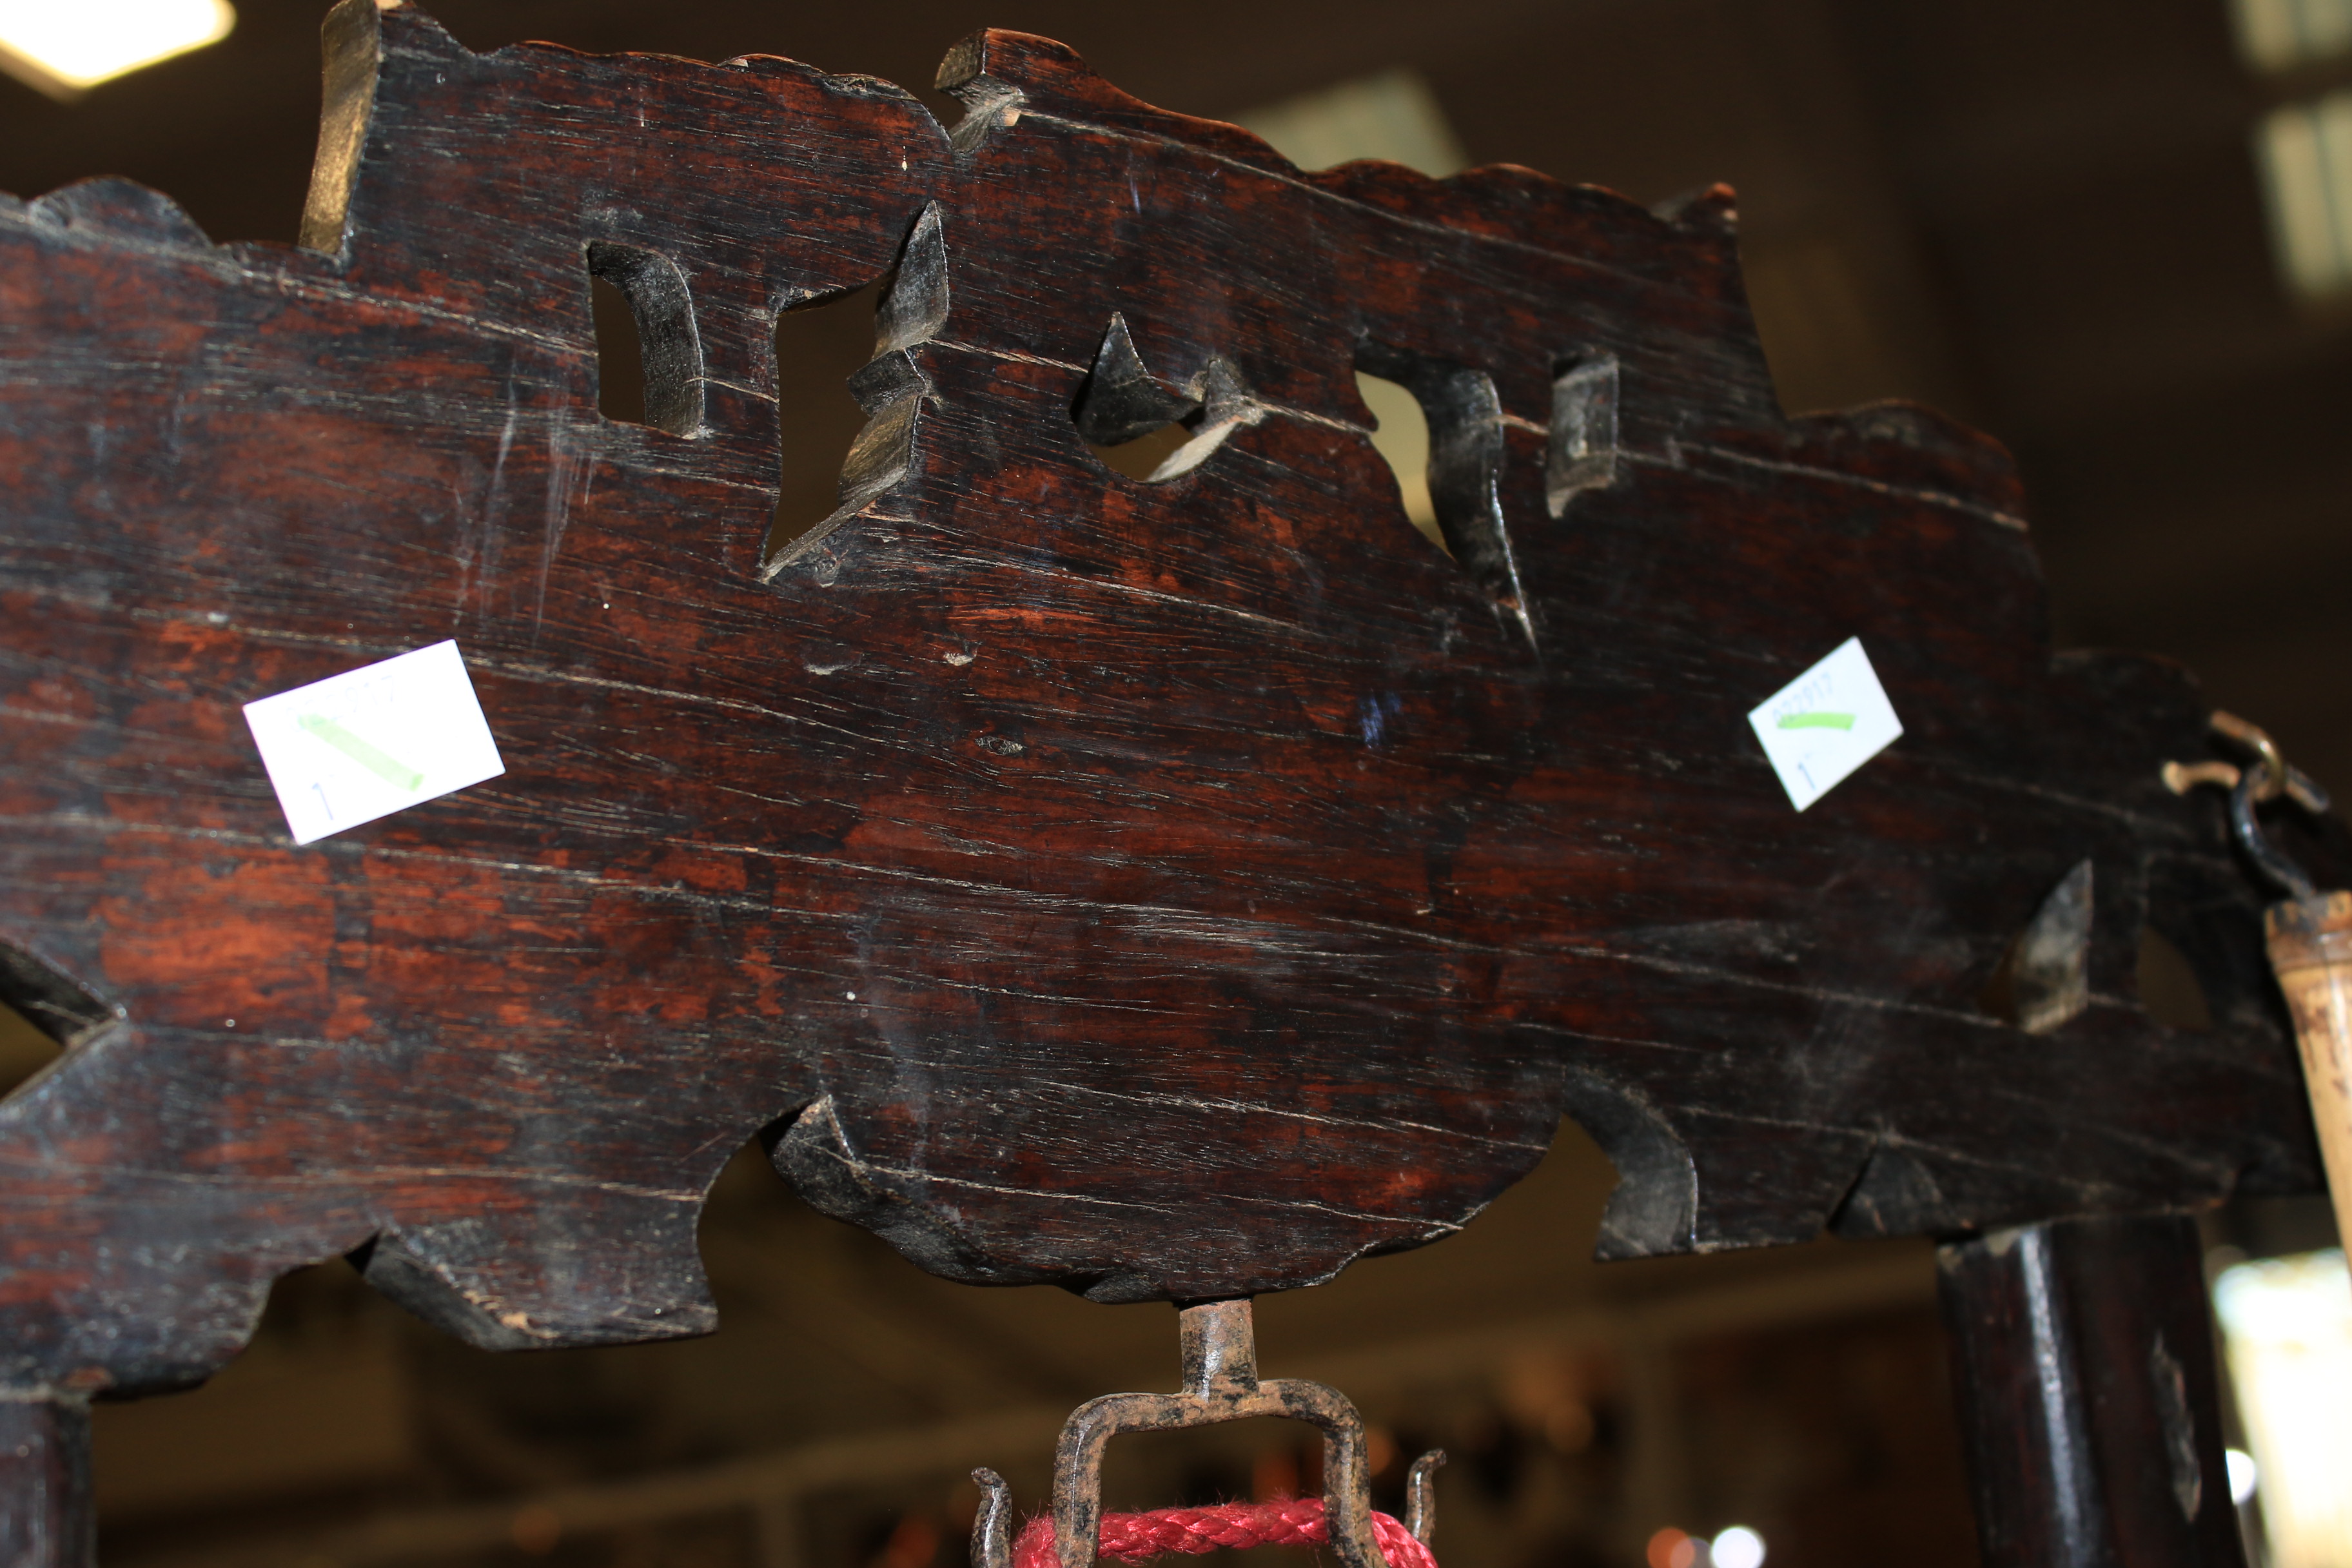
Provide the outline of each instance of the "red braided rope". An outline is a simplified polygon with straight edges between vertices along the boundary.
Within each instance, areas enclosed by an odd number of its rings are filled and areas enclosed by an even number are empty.
[[[1320,1498],[1265,1503],[1234,1504],[1103,1516],[1097,1553],[1103,1558],[1138,1563],[1170,1552],[1198,1554],[1223,1548],[1244,1548],[1265,1545],[1321,1545],[1329,1538]],[[1437,1568],[1431,1552],[1393,1517],[1374,1510],[1370,1517],[1375,1540],[1390,1568]],[[1054,1525],[1050,1515],[1033,1519],[1018,1535],[1013,1549],[1013,1568],[1058,1568]]]

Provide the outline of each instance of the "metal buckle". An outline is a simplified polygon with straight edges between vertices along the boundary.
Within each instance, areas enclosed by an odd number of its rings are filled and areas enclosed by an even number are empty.
[[[1122,1432],[1172,1430],[1261,1416],[1292,1417],[1314,1425],[1326,1435],[1323,1471],[1325,1514],[1330,1542],[1345,1568],[1389,1568],[1372,1532],[1367,1441],[1360,1415],[1346,1397],[1326,1384],[1297,1379],[1260,1381],[1256,1373],[1252,1302],[1244,1298],[1183,1306],[1179,1314],[1183,1389],[1176,1394],[1118,1394],[1090,1400],[1071,1414],[1057,1443],[1053,1506],[1059,1568],[1094,1568],[1101,1519],[1100,1468],[1109,1438]],[[973,1471],[984,1495],[973,1533],[972,1554],[976,1568],[1011,1568],[1009,1488],[994,1471]],[[1410,1472],[1407,1528],[1425,1545],[1434,1528],[1431,1478],[1445,1456],[1434,1450],[1416,1460]]]

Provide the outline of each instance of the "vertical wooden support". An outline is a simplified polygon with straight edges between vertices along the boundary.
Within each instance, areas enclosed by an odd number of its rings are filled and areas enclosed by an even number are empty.
[[[2221,1447],[2212,1339],[2197,1228],[2185,1216],[2064,1220],[1999,1233],[1939,1248],[1941,1295],[1952,1340],[1955,1379],[1986,1568],[2243,1568],[2244,1560]]]
[[[89,1409],[86,1402],[0,1394],[0,1568],[93,1568],[95,1540],[89,1459]]]

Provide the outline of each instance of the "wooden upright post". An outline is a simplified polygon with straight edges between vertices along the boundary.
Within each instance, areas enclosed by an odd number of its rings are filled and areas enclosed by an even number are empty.
[[[1993,1234],[1939,1248],[1941,1291],[1951,1338],[1957,1399],[1972,1476],[1985,1568],[2243,1568],[2244,1558],[2221,1446],[2212,1335],[2195,1224],[2183,1216],[2065,1219]]]
[[[0,1393],[0,1568],[89,1568],[94,1562],[94,1513],[91,1503],[88,1405],[83,1401]]]

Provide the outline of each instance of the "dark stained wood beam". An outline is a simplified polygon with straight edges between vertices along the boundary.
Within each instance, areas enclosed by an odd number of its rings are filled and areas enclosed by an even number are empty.
[[[1784,421],[1743,312],[1719,199],[1667,216],[1505,167],[1442,185],[1377,165],[1302,178],[1244,132],[1150,110],[1042,39],[984,34],[946,72],[972,111],[951,137],[896,89],[798,68],[463,50],[414,11],[350,7],[333,34],[356,161],[323,161],[309,250],[211,247],[163,201],[126,185],[80,185],[12,215],[10,412],[16,529],[6,925],[23,973],[86,1000],[88,1041],[0,1116],[27,1181],[9,1193],[17,1256],[58,1258],[11,1348],[20,1379],[146,1387],[201,1375],[234,1348],[274,1272],[359,1246],[373,1278],[483,1343],[557,1343],[705,1328],[691,1215],[724,1152],[760,1126],[803,1191],[955,1278],[1068,1280],[1102,1299],[1211,1296],[1308,1282],[1360,1253],[1441,1237],[1533,1162],[1560,1109],[1584,1120],[1629,1174],[1603,1247],[1621,1255],[1964,1227],[2307,1185],[2311,1158],[2290,1059],[2258,994],[2217,994],[2230,1048],[2153,1028],[2129,1002],[2135,933],[2150,900],[2228,987],[2251,920],[2210,809],[2164,794],[2154,764],[2197,747],[2201,710],[2175,675],[2125,659],[2050,661],[2015,489],[1997,448],[1915,410]],[[303,849],[289,843],[236,713],[240,702],[455,633],[507,753],[507,777]],[[854,383],[871,414],[834,518],[770,548],[773,310],[889,275],[874,360]],[[1741,715],[1848,634],[1870,647],[1909,732],[1813,812],[1792,813]],[[692,315],[671,431],[597,416],[586,283],[599,254],[661,258]],[[1192,408],[1205,457],[1181,479],[1136,484],[1096,465],[1073,419],[1107,325],[1122,311],[1141,364]],[[2044,894],[2086,859],[2096,870],[2085,1009],[2047,1038],[1983,1014],[1976,996]],[[1416,380],[1464,478],[1439,485],[1453,559],[1403,526],[1353,390],[1358,363]],[[1555,374],[1599,355],[1621,389],[1606,477],[1550,515],[1545,487]]]

